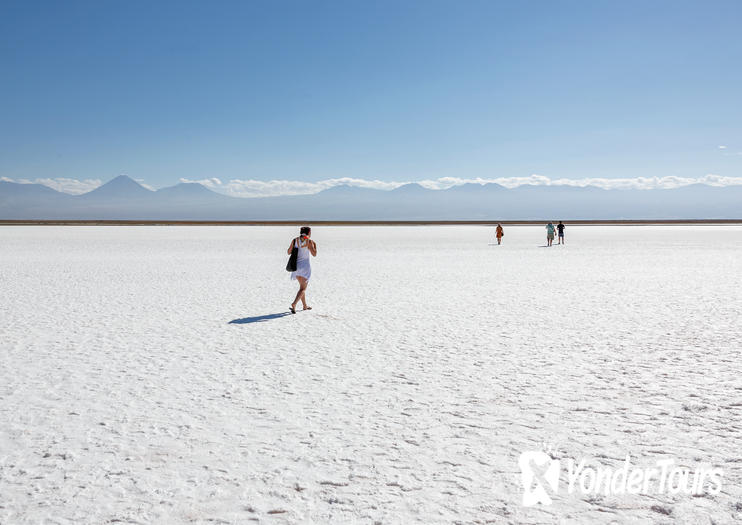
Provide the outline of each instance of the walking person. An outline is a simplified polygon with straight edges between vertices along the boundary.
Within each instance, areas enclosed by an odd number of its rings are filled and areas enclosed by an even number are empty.
[[[559,221],[559,224],[557,225],[558,239],[558,244],[565,244],[564,241],[564,233],[565,225],[561,222],[563,221]]]
[[[498,224],[496,228],[496,232],[497,244],[499,245],[501,244],[501,240],[504,235],[504,233],[502,225],[498,223]]]
[[[306,290],[311,274],[310,256],[317,256],[317,247],[315,242],[310,239],[311,235],[311,227],[305,226],[300,229],[300,236],[292,240],[287,252],[290,256],[295,247],[298,249],[296,260],[296,270],[291,273],[291,279],[298,281],[300,286],[295,298],[290,307],[290,312],[295,315],[298,302],[301,301],[304,310],[311,310],[312,308],[308,306],[305,298]]]
[[[552,222],[549,222],[546,227],[547,233],[547,246],[552,246],[555,234],[555,228]]]

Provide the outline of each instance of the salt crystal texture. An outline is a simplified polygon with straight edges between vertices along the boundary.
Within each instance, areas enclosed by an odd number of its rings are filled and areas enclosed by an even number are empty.
[[[285,315],[298,286],[284,269],[289,244],[298,227],[0,227],[0,523],[245,523],[251,520],[270,523],[731,523],[742,518],[742,328],[742,226],[569,226],[566,246],[545,247],[544,227],[506,227],[503,246],[493,246],[495,229],[475,226],[407,227],[314,227],[318,251],[307,296],[313,311]],[[725,471],[720,494],[585,495],[565,492],[566,474],[551,506],[523,507],[518,455],[547,446],[557,459],[588,457],[595,464],[620,467],[628,453],[639,466],[670,458],[690,466],[705,462]]]

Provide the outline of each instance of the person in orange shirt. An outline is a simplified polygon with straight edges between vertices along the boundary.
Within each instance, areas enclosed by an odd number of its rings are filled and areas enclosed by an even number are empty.
[[[501,240],[504,235],[504,233],[502,225],[498,223],[498,224],[496,228],[496,232],[497,244],[499,245],[501,244]]]

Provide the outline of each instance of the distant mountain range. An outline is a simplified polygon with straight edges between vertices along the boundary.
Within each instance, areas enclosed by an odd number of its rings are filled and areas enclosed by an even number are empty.
[[[24,184],[0,181],[0,219],[26,219],[53,220],[76,219],[143,220],[510,220],[647,219],[742,219],[742,186],[718,187],[696,184],[673,189],[627,190],[566,186],[525,185],[510,189],[497,184],[466,184],[443,190],[429,190],[417,184],[408,184],[391,191],[339,186],[311,195],[252,198],[237,198],[216,193],[197,183],[183,183],[154,191],[145,188],[127,176],[120,176],[83,195],[68,195],[39,184]]]

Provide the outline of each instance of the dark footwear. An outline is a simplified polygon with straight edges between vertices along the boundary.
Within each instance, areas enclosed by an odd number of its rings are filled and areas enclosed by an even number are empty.
[[[303,308],[303,310],[312,310],[312,307],[310,306],[306,306],[308,307]]]
[[[291,314],[295,314],[296,312],[295,308],[294,307],[290,307],[289,309],[291,313]]]

